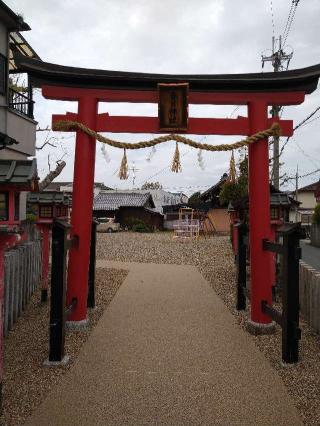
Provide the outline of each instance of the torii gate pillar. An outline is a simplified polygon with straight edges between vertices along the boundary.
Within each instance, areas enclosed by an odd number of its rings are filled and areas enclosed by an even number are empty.
[[[77,303],[72,313],[68,319],[68,323],[76,322],[78,326],[87,322],[87,305],[88,283],[92,216],[94,177],[95,164],[96,142],[94,138],[88,136],[83,132],[77,130],[76,139],[74,171],[71,224],[72,226],[72,236],[79,236],[78,245],[72,248],[69,255],[67,294],[67,305],[71,304],[73,298],[77,297]],[[98,100],[90,96],[78,98],[78,113],[79,121],[92,129],[96,129],[96,120],[98,109]]]
[[[267,324],[271,324],[271,318],[266,315],[262,312],[261,305],[262,300],[266,300],[271,306],[272,302],[272,278],[270,264],[270,259],[271,253],[263,250],[262,239],[269,239],[271,235],[270,218],[269,158],[268,140],[266,139],[249,146],[249,220],[250,242],[251,289],[251,322],[251,326]],[[248,103],[248,114],[250,125],[250,133],[253,134],[263,129],[267,128],[267,122],[268,118],[267,111],[268,106],[266,102],[262,101],[255,101]]]

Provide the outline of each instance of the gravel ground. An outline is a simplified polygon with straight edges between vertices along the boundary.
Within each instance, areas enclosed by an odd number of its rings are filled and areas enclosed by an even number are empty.
[[[115,234],[98,234],[97,258],[122,261],[146,262],[195,265],[235,316],[239,326],[244,327],[246,319],[246,314],[237,312],[234,308],[235,302],[235,270],[229,237],[217,237],[205,239],[201,239],[197,242],[185,242],[173,240],[171,233],[140,234],[134,233],[119,233]],[[300,345],[300,361],[297,365],[284,367],[281,363],[281,328],[277,327],[276,333],[268,336],[251,336],[255,343],[264,354],[282,379],[292,397],[294,402],[300,413],[305,425],[320,425],[320,336],[315,333],[301,320],[302,338]]]
[[[5,358],[4,363],[4,387],[3,414],[1,425],[10,426],[16,426],[21,425],[37,406],[43,401],[53,385],[71,368],[78,353],[107,306],[111,301],[127,275],[127,271],[111,269],[97,269],[96,276],[96,309],[89,311],[89,325],[87,331],[66,331],[66,340],[65,353],[71,357],[68,366],[51,368],[41,365],[48,357],[49,303],[40,305],[40,291],[35,292],[27,308],[5,340],[4,347]]]

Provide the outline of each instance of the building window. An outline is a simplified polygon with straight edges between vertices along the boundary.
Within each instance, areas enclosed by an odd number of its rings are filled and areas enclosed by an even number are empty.
[[[7,81],[7,58],[1,54],[0,55],[0,94],[4,95],[6,93]]]
[[[14,220],[18,221],[20,217],[20,194],[19,192],[15,192],[14,195]]]
[[[312,220],[312,215],[306,214],[302,214],[301,217],[301,222],[304,224],[311,224]]]
[[[8,221],[8,193],[6,192],[1,192],[0,195],[0,221]]]
[[[279,209],[276,207],[271,207],[270,212],[270,219],[273,220],[279,219]]]
[[[40,206],[40,212],[39,216],[42,218],[51,218],[52,216],[52,206]]]

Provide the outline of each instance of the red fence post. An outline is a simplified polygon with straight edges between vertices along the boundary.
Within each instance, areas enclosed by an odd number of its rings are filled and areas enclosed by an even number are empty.
[[[251,284],[251,321],[256,325],[270,324],[272,319],[262,312],[261,305],[261,300],[266,300],[271,306],[272,302],[272,289],[270,263],[270,253],[263,250],[263,239],[269,239],[270,235],[270,199],[269,176],[269,159],[268,140],[264,139],[249,146],[249,206],[250,250]],[[250,122],[250,129],[251,135],[267,128],[267,104],[262,101],[256,101],[248,104],[248,114]]]
[[[71,304],[73,298],[77,298],[77,305],[68,319],[69,321],[86,324],[87,318],[88,273],[89,269],[90,247],[92,216],[93,196],[95,157],[96,143],[95,139],[78,130],[76,137],[72,205],[71,223],[72,227],[71,232],[71,236],[78,236],[79,240],[78,246],[70,248],[69,257],[67,295],[67,305]],[[98,103],[97,99],[89,96],[78,99],[78,117],[79,121],[87,126],[91,129],[95,129]]]

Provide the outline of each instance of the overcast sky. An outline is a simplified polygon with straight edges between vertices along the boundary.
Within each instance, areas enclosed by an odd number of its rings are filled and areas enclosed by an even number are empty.
[[[23,34],[42,60],[64,65],[113,70],[165,73],[237,73],[261,71],[261,53],[270,54],[272,36],[283,34],[291,4],[291,0],[169,0],[75,0],[4,0],[14,11],[22,15],[32,30]],[[174,191],[182,190],[188,193],[213,185],[228,168],[230,153],[203,153],[204,171],[199,167],[197,151],[184,146],[180,147],[183,171],[179,174],[170,173],[170,165],[174,150],[174,142],[169,142],[158,147],[150,162],[146,161],[150,150],[128,152],[129,166],[136,165],[136,187],[147,181],[160,181],[164,187]],[[286,43],[285,52],[294,52],[289,69],[300,68],[320,63],[320,0],[300,0]],[[293,176],[298,165],[300,175],[320,168],[320,110],[309,124],[302,127],[289,142],[281,159],[284,164],[280,172]],[[48,172],[48,153],[52,167],[65,151],[67,166],[58,180],[73,180],[74,135],[54,133],[58,137],[57,148],[48,147],[37,152],[38,166],[41,178]],[[107,163],[101,151],[101,144],[97,142],[96,171],[96,180],[117,188],[132,187],[132,178],[128,181],[120,181],[116,175],[123,153],[119,150],[106,147],[111,161]],[[77,110],[76,103],[45,100],[38,91],[35,96],[35,117],[41,128],[51,125],[51,114]],[[320,105],[320,89],[307,96],[303,105],[286,107],[282,117],[293,119],[295,126]],[[148,104],[100,104],[100,110],[119,115],[157,115],[157,106]],[[247,115],[246,107],[241,107],[235,111],[235,106],[190,106],[190,116],[223,117]],[[115,139],[134,141],[142,139],[150,139],[151,135],[107,134]],[[239,137],[206,137],[206,142],[215,144],[236,141]],[[299,180],[299,187],[320,179],[320,172]],[[44,135],[37,134],[37,144],[41,145]],[[293,179],[285,189],[292,189],[295,185]],[[267,64],[263,70],[272,71],[271,65]],[[194,136],[194,140],[203,140],[202,136]]]

